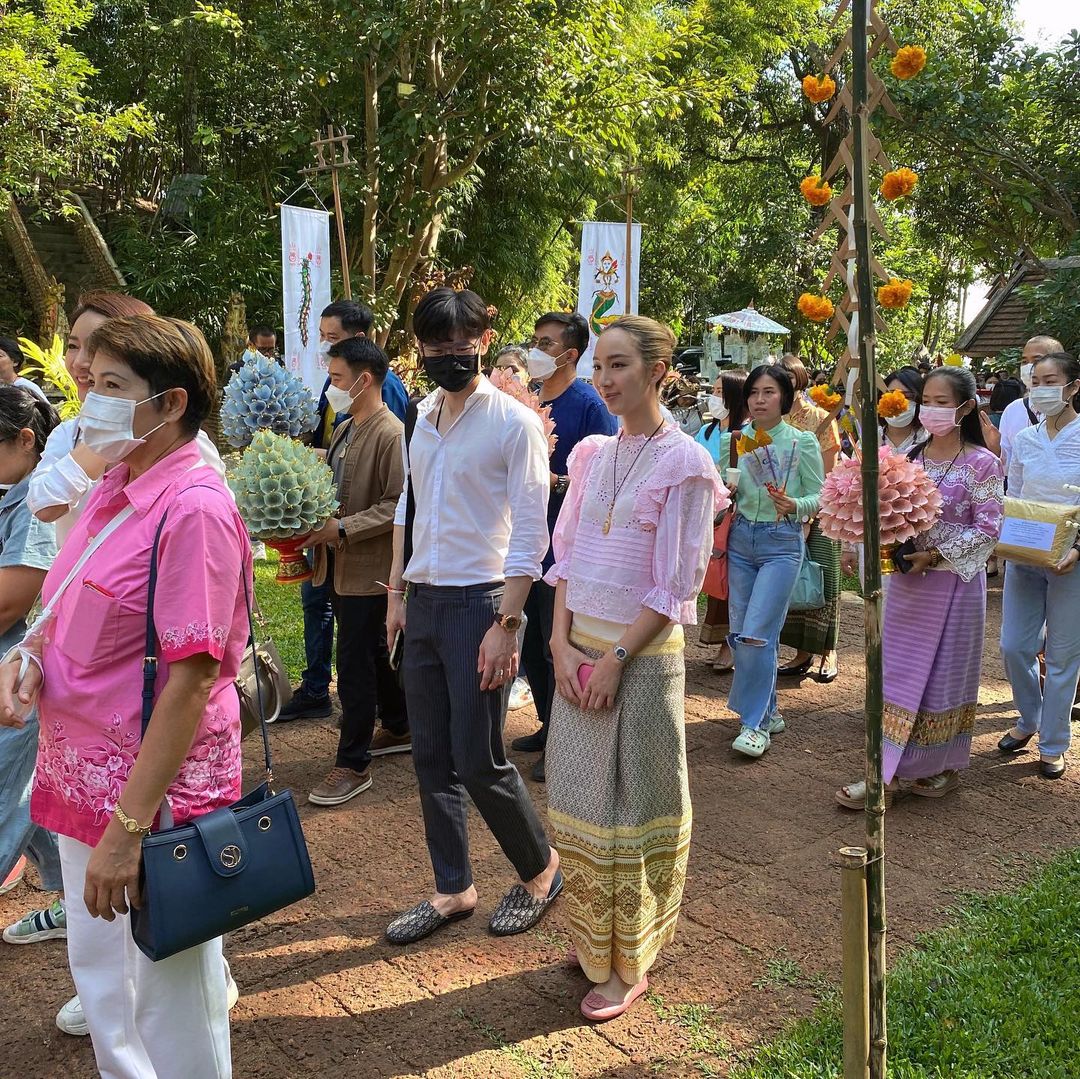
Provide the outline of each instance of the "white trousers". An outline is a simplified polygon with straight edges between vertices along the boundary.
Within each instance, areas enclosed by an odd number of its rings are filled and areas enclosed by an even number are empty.
[[[140,952],[132,937],[128,917],[117,915],[112,922],[90,916],[83,901],[86,867],[93,848],[71,838],[59,836],[59,848],[66,897],[69,964],[89,1028],[101,1079],[231,1079],[230,1031],[221,937],[156,963]]]

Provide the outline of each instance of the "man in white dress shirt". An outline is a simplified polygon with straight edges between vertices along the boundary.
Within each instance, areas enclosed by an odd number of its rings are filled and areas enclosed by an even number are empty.
[[[546,513],[550,483],[547,442],[538,415],[481,376],[481,360],[492,340],[488,307],[476,293],[442,288],[428,293],[415,309],[414,328],[426,376],[439,388],[411,409],[405,425],[406,484],[396,514],[387,621],[388,644],[393,655],[397,632],[404,631],[403,674],[427,841],[436,883],[435,895],[397,917],[387,929],[388,940],[403,944],[424,938],[451,921],[470,916],[478,902],[468,859],[467,793],[520,877],[497,907],[489,927],[497,936],[522,932],[535,925],[562,887],[557,854],[551,847],[519,773],[504,757],[502,731],[509,691],[518,670],[524,604],[549,543]]]
[[[1037,416],[1031,409],[1026,396],[1010,403],[1002,413],[999,428],[1001,443],[1000,454],[1007,472],[1013,443],[1018,433],[1022,430],[1038,422]],[[1065,351],[1060,341],[1045,335],[1039,335],[1029,339],[1024,346],[1021,362],[1020,374],[1026,390],[1030,388],[1034,364],[1044,356]]]

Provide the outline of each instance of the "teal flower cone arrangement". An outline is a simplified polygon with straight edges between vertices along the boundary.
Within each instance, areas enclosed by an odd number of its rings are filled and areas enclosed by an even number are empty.
[[[266,430],[294,438],[315,428],[318,418],[315,400],[300,378],[289,372],[278,361],[257,354],[243,364],[226,385],[220,415],[222,430],[230,445],[239,448],[248,447],[257,431]]]

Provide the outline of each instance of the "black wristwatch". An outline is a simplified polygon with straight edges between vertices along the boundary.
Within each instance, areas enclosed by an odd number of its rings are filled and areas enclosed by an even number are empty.
[[[567,474],[557,477],[557,478],[553,488],[553,493],[560,496],[565,495],[570,484],[570,478]]]
[[[346,538],[346,530],[343,521],[339,519],[338,524],[338,530],[339,540],[344,541]]]

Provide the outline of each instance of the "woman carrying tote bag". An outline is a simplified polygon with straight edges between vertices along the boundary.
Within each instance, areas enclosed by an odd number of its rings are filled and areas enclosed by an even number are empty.
[[[69,962],[102,1074],[127,1079],[180,1076],[220,1079],[231,1075],[226,979],[219,937],[155,963],[138,951],[129,928],[129,907],[141,906],[139,876],[143,837],[167,810],[177,825],[237,801],[241,782],[239,703],[234,683],[250,632],[244,590],[251,587],[252,563],[247,531],[222,480],[202,462],[195,438],[216,394],[213,359],[200,332],[188,324],[152,315],[111,319],[92,333],[89,387],[79,430],[97,453],[116,463],[98,484],[45,582],[42,600],[55,603],[51,623],[0,666],[0,723],[18,726],[27,707],[38,698],[41,730],[31,809],[33,821],[58,833],[66,895]],[[163,517],[158,544],[158,576],[153,613],[157,629],[157,695],[144,736],[140,730],[151,552]]]

